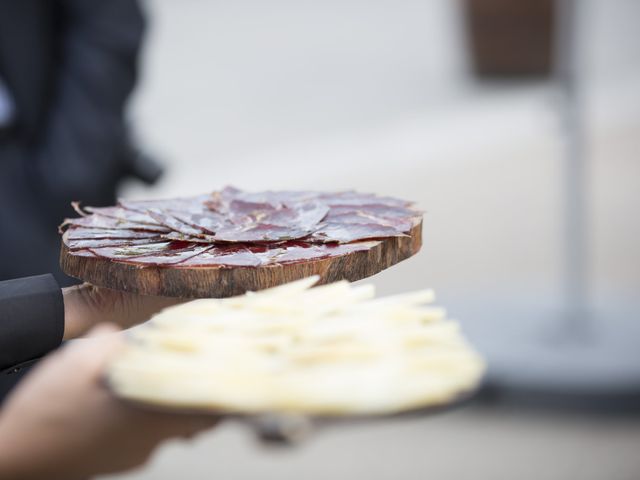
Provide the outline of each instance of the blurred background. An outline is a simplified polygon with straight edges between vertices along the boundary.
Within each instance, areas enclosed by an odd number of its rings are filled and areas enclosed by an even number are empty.
[[[423,252],[372,279],[382,295],[430,286],[489,362],[488,382],[476,401],[460,409],[429,417],[323,431],[296,449],[268,449],[254,442],[249,431],[231,422],[188,443],[167,443],[143,470],[108,479],[131,480],[156,479],[433,478],[640,479],[640,214],[640,3],[634,0],[457,0],[376,0],[274,1],[146,0],[142,5],[147,24],[138,83],[126,112],[138,145],[166,168],[153,188],[130,179],[120,183],[117,194],[129,198],[167,197],[206,192],[229,184],[245,189],[354,189],[415,200],[425,212]],[[158,173],[147,165],[149,181]]]
[[[414,199],[425,212],[423,252],[372,279],[382,294],[430,286],[489,361],[490,371],[478,403],[435,417],[326,431],[291,452],[261,448],[241,426],[227,425],[188,444],[173,443],[162,450],[145,470],[116,478],[381,478],[593,478],[628,479],[640,477],[640,401],[640,293],[640,74],[640,4],[632,0],[581,0],[576,2],[485,0],[386,0],[235,2],[154,0],[145,3],[149,29],[143,59],[143,75],[129,113],[142,143],[166,163],[167,173],[151,192],[137,184],[125,184],[120,194],[133,197],[185,195],[231,184],[245,189],[355,189]]]

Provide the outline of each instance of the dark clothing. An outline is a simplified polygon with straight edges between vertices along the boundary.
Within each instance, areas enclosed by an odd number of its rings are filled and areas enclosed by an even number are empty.
[[[41,357],[58,347],[61,343],[64,331],[64,307],[61,289],[52,274],[0,282],[0,401],[17,382],[22,375]]]
[[[70,202],[76,200],[91,205],[108,205],[114,203],[116,186],[123,177],[130,175],[145,176],[140,172],[150,165],[131,147],[124,115],[125,105],[136,81],[138,53],[144,26],[143,17],[136,0],[0,0],[0,75],[15,111],[10,125],[2,125],[0,136],[0,280],[52,271],[61,284],[68,284],[69,278],[63,275],[58,266],[60,240],[55,228],[67,216],[71,216]],[[156,166],[145,169],[149,180],[160,174]]]

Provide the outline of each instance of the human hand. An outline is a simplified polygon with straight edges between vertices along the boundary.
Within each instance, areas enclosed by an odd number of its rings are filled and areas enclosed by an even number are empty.
[[[115,324],[123,330],[147,320],[154,314],[167,307],[187,300],[177,298],[139,295],[132,293],[100,287],[85,283],[78,286],[63,288],[63,294],[65,314],[64,340],[75,338],[82,335],[88,331],[95,325],[106,322]]]
[[[214,425],[216,421],[212,416],[183,415],[146,411],[120,401],[111,395],[101,382],[103,369],[108,358],[118,348],[119,340],[115,326],[101,325],[95,329],[88,338],[78,340],[45,358],[42,362],[7,399],[0,414],[0,478],[22,480],[49,478],[80,479],[99,474],[118,472],[143,464],[162,441],[174,437],[189,438],[198,432]]]

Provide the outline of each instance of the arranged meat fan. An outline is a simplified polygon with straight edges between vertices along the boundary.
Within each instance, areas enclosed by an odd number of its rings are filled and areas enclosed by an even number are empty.
[[[60,229],[70,256],[95,257],[141,266],[188,268],[217,266],[240,267],[256,267],[273,264],[285,264],[332,257],[372,248],[380,239],[405,236],[420,219],[420,213],[413,208],[411,203],[398,199],[354,192],[325,193],[298,191],[271,191],[251,193],[228,187],[210,194],[166,200],[134,201],[120,200],[116,207],[74,207],[82,217],[65,220]]]

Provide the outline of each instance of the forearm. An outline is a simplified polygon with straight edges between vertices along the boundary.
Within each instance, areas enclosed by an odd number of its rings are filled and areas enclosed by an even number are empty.
[[[51,467],[56,466],[48,464],[44,472],[42,468],[43,466],[40,457],[41,452],[35,452],[24,439],[25,434],[32,434],[35,432],[24,432],[16,431],[14,423],[0,415],[0,478],[4,479],[21,480],[34,480],[44,478],[56,478],[57,474]],[[69,480],[73,480],[72,476]]]
[[[79,337],[86,333],[97,321],[94,316],[96,312],[87,312],[88,308],[86,305],[86,300],[90,286],[86,284],[82,285],[64,288],[62,290],[64,305],[64,330],[63,339],[68,340]]]
[[[0,282],[0,401],[13,388],[33,362],[58,347],[62,341],[81,337],[94,326],[101,323],[113,323],[119,327],[125,329],[149,319],[153,314],[183,300],[172,298],[145,296],[97,287],[88,284],[60,289],[51,275]]]
[[[164,308],[183,301],[177,298],[145,296],[94,286],[86,283],[82,285],[62,289],[64,301],[64,336],[65,340],[76,338],[83,335],[95,325],[101,323],[113,323],[124,329],[145,321],[153,315]]]

